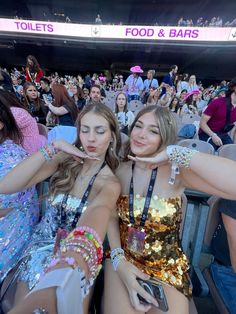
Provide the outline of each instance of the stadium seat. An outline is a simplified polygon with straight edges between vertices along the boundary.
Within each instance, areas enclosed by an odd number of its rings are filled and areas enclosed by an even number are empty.
[[[214,154],[215,154],[215,150],[213,146],[209,143],[200,140],[190,139],[183,139],[185,140],[180,140],[178,143],[178,145],[185,147],[192,148],[190,149],[195,149],[203,153]]]
[[[218,152],[219,156],[224,157],[229,159],[234,160],[236,161],[236,144],[227,144],[225,145],[224,145],[219,148],[217,152]]]

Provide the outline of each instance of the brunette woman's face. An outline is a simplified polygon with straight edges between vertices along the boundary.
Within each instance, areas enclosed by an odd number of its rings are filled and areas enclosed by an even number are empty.
[[[174,98],[172,103],[175,105],[178,103],[178,99],[176,98]]]
[[[196,101],[198,99],[198,95],[197,94],[193,94],[192,99],[192,101]]]
[[[26,91],[26,95],[28,96],[29,100],[36,100],[38,97],[38,92],[34,86],[29,86]]]
[[[118,94],[117,100],[116,102],[119,109],[120,110],[124,110],[124,108],[126,104],[126,98],[124,94],[120,94],[119,96]]]
[[[161,144],[161,137],[159,133],[159,127],[155,118],[154,114],[151,112],[143,115],[137,120],[131,133],[130,138],[130,144],[132,153],[139,157],[150,156],[154,155],[158,150]]]
[[[78,90],[77,86],[75,85],[74,84],[71,88],[71,90],[73,94],[73,95],[77,94]]]
[[[31,60],[30,58],[27,60],[29,65],[32,66],[33,66],[34,63],[33,60]]]
[[[100,115],[96,114],[92,112],[87,112],[82,118],[80,122],[80,132],[79,134],[82,145],[86,153],[91,156],[96,157],[105,156],[108,148],[112,140],[112,133],[110,129],[109,122],[105,118]]]

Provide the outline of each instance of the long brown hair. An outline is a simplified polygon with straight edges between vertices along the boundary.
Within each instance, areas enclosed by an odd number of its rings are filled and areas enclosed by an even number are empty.
[[[22,144],[23,140],[23,136],[20,130],[10,109],[10,105],[9,101],[5,98],[3,91],[0,90],[0,122],[2,122],[4,126],[3,127],[1,131],[0,129],[0,144],[1,144],[7,139],[11,139],[14,143],[18,144]]]
[[[134,127],[139,118],[145,114],[148,113],[152,112],[153,113],[158,124],[161,138],[161,144],[159,148],[158,147],[158,152],[162,151],[164,148],[175,143],[177,138],[177,129],[176,120],[173,114],[166,108],[153,105],[155,106],[148,106],[138,112],[137,116],[136,116],[134,121],[130,128],[130,134],[131,134]],[[128,158],[128,155],[133,155],[130,146],[130,142],[128,142],[125,151],[125,158],[124,158],[127,162]]]
[[[127,113],[128,111],[128,100],[124,92],[119,92],[116,97],[115,102],[115,113],[118,113],[119,112],[118,103],[117,105],[117,100],[119,96],[120,94],[121,96],[121,94],[125,96],[126,102],[126,103],[124,107],[124,112]]]
[[[33,73],[37,73],[39,71],[40,67],[38,62],[36,58],[32,55],[28,55],[26,59],[26,67],[28,67],[30,71],[35,72]],[[32,67],[28,62],[28,60],[31,60],[33,63]]]
[[[69,95],[67,90],[65,86],[61,84],[54,83],[52,86],[52,90],[54,97],[54,106],[59,107],[63,106],[66,104],[68,108],[72,118],[74,122],[76,121],[78,113],[78,110],[73,100]]]
[[[107,150],[105,157],[105,160],[107,164],[113,172],[116,170],[119,165],[119,159],[118,154],[120,149],[121,143],[119,127],[114,114],[108,107],[101,103],[93,103],[84,107],[84,108],[80,113],[76,122],[77,128],[77,138],[74,145],[78,148],[81,149],[82,144],[80,138],[80,130],[81,120],[87,113],[92,112],[106,119],[109,123],[109,124],[113,139],[112,144]],[[59,193],[69,193],[73,187],[75,181],[78,175],[82,168],[81,164],[76,161],[70,156],[60,164],[56,173],[52,177],[50,181],[50,186],[49,193],[53,196]]]
[[[30,86],[33,86],[36,90],[37,92],[37,88],[35,84],[31,82],[25,82],[23,86],[23,103],[25,107],[25,108],[29,109],[29,104],[33,102],[34,104],[35,109],[38,110],[40,109],[41,105],[41,100],[38,95],[37,99],[33,100],[34,101],[30,100],[29,99],[27,95],[27,91]]]

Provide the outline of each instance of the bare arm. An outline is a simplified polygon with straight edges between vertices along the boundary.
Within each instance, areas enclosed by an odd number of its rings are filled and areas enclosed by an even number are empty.
[[[57,140],[53,142],[55,147],[56,148],[61,151],[61,152],[54,156],[52,160],[46,162],[42,153],[38,152],[27,158],[20,163],[5,175],[0,182],[0,194],[9,194],[24,190],[24,189],[32,186],[44,180],[52,175],[56,170],[60,162],[62,162],[69,155],[75,156],[81,158],[91,158],[72,145],[63,140]]]
[[[215,134],[210,128],[207,124],[207,123],[210,119],[211,117],[203,113],[200,121],[200,127],[205,133],[209,135],[209,137],[211,137]]]
[[[100,192],[95,199],[83,214],[79,220],[78,226],[87,226],[92,228],[97,231],[102,240],[104,238],[106,233],[107,227],[111,212],[111,210],[115,205],[118,197],[120,193],[120,186],[118,181],[114,180],[114,182],[110,182],[104,186]],[[9,314],[31,314],[34,309],[42,307],[48,310],[50,314],[57,314],[56,295],[54,287],[37,291],[31,294],[15,307]],[[87,266],[80,254],[76,252],[69,252],[68,255],[72,256],[76,259],[79,266],[87,273],[88,271]],[[54,268],[59,268],[62,266],[57,266]]]
[[[68,110],[64,107],[63,106],[59,107],[54,106],[51,104],[49,104],[48,107],[50,111],[56,115],[61,116],[59,115],[64,115],[68,113]]]

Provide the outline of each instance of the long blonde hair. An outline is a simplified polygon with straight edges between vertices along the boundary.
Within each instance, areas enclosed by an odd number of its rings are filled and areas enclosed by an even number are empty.
[[[145,114],[148,113],[152,112],[153,113],[158,124],[161,138],[161,144],[157,152],[160,152],[167,146],[175,143],[177,138],[177,129],[176,120],[173,114],[166,108],[153,105],[155,106],[148,106],[141,110],[137,115],[133,123],[130,128],[130,134],[131,134],[134,127],[139,118]],[[130,160],[126,157],[129,155],[133,155],[130,146],[130,140],[127,144],[125,151],[125,156],[124,160]]]
[[[110,169],[114,172],[119,165],[119,159],[118,154],[120,149],[121,143],[120,136],[119,127],[114,114],[108,107],[101,103],[92,103],[84,107],[84,108],[80,113],[76,122],[77,128],[77,138],[74,145],[81,150],[82,145],[79,134],[80,134],[80,130],[81,120],[86,113],[92,112],[105,118],[109,123],[110,128],[112,135],[112,142],[108,148],[105,156],[105,160]],[[75,181],[78,175],[82,168],[82,165],[76,161],[69,155],[59,166],[57,170],[50,180],[50,185],[49,194],[53,196],[60,193],[68,193],[73,187]]]

